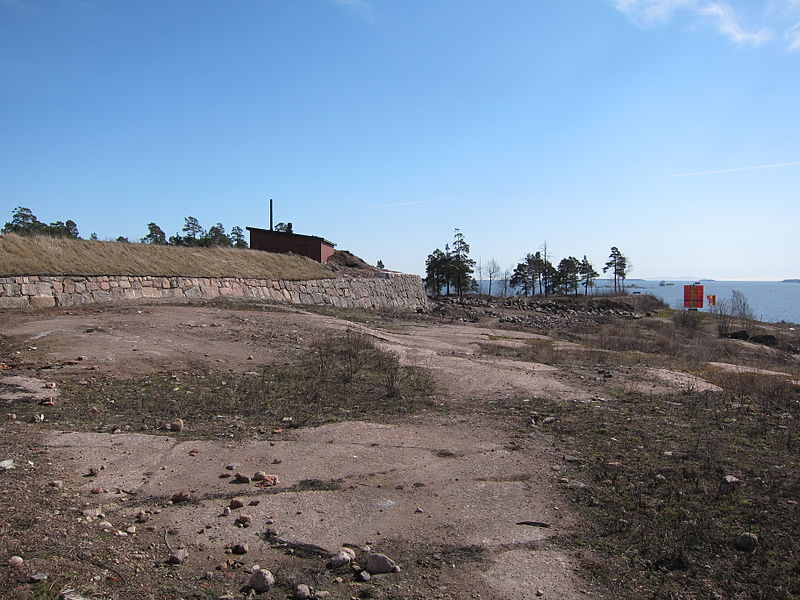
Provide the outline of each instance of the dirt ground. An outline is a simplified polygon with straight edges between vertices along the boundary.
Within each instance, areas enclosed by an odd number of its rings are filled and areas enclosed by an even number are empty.
[[[0,427],[0,460],[13,459],[14,468],[0,471],[7,522],[0,535],[5,598],[54,598],[67,586],[87,598],[246,598],[249,572],[255,564],[273,571],[278,584],[259,598],[286,598],[302,583],[331,598],[459,598],[504,599],[612,597],[578,575],[579,549],[573,541],[583,525],[563,490],[580,484],[579,457],[572,456],[536,427],[540,398],[604,405],[603,383],[613,374],[591,366],[566,369],[481,352],[488,340],[512,349],[544,336],[499,328],[495,318],[475,323],[383,315],[331,315],[290,307],[233,303],[128,303],[73,308],[1,313],[0,396],[4,421]],[[179,390],[181,378],[204,369],[229,379],[244,378],[261,368],[291,364],[321,340],[349,331],[363,334],[406,366],[425,370],[434,382],[425,404],[407,413],[358,413],[356,418],[298,426],[292,413],[260,428],[199,430],[188,417],[179,431],[143,427],[137,419],[110,422],[94,404],[81,404],[81,390],[101,381],[148,383],[156,376],[171,377]],[[615,385],[661,393],[714,387],[695,375],[636,365],[613,370]],[[346,544],[355,549],[360,566],[370,552],[386,553],[400,565],[400,572],[372,576],[366,583],[352,567],[326,568],[327,559]],[[277,476],[277,485],[254,481],[234,483],[235,472],[251,477],[258,471]],[[180,547],[189,553],[182,565],[164,563]],[[24,558],[23,567],[4,566],[12,554]],[[220,424],[236,418],[220,407]],[[248,546],[245,554],[230,553],[236,544]],[[243,506],[226,510],[235,499]]]

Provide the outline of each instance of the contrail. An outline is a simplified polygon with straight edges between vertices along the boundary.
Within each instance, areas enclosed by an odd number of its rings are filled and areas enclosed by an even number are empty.
[[[426,204],[436,203],[446,201],[443,199],[435,199],[431,200],[422,200],[405,202],[393,203],[378,205],[367,206],[366,208],[381,208],[396,207],[417,205]]]
[[[740,172],[744,171],[795,166],[800,166],[800,161],[792,162],[780,163],[764,165],[742,167],[725,169],[703,171],[687,173],[667,175],[655,177],[652,179],[657,179],[678,178],[717,174]]]

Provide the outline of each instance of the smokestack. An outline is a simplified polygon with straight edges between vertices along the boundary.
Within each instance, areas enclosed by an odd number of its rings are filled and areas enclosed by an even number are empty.
[[[269,204],[269,214],[270,218],[269,222],[270,226],[270,231],[273,231],[273,201],[270,197]]]

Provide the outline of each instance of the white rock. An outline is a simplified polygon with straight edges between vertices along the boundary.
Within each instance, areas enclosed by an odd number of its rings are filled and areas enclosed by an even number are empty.
[[[23,558],[21,558],[21,557],[16,555],[9,558],[8,563],[9,567],[17,568],[22,566],[24,562]]]
[[[275,583],[275,579],[272,573],[268,570],[259,568],[253,571],[248,583],[249,587],[258,593],[266,592]]]
[[[337,568],[341,567],[350,563],[353,557],[348,553],[343,551],[339,551],[338,553],[329,560],[329,566],[333,568]]]

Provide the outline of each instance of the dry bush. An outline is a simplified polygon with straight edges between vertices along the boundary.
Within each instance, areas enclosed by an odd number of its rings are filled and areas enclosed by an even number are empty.
[[[678,310],[673,313],[672,321],[676,326],[693,331],[697,331],[702,327],[703,319],[702,315],[698,311],[690,310]]]
[[[87,276],[110,275],[150,276],[223,277],[293,280],[308,280],[334,277],[332,273],[319,263],[304,257],[251,250],[228,248],[192,248],[144,244],[79,240],[40,236],[34,237],[0,234],[0,276],[42,275],[59,276]]]

